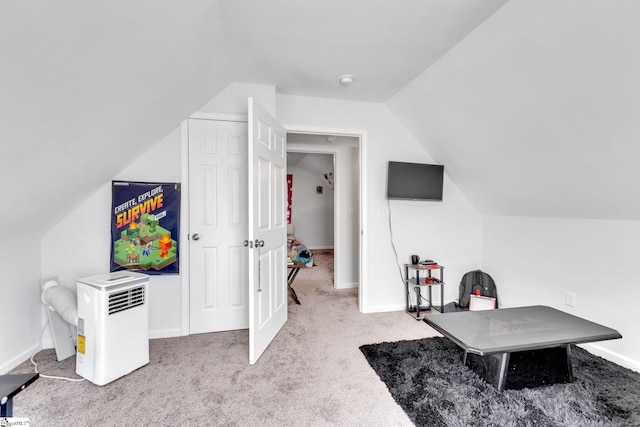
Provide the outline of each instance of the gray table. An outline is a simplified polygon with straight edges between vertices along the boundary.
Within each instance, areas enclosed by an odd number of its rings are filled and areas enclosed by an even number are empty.
[[[492,310],[456,312],[425,317],[424,321],[455,343],[465,351],[463,362],[492,384],[498,389],[530,387],[552,383],[573,381],[570,345],[575,344],[623,338],[616,330],[543,305]]]

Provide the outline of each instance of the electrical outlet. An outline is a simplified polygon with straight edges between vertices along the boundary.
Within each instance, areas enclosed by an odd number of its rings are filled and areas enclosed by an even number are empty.
[[[566,305],[573,307],[575,307],[576,301],[576,294],[573,292],[566,292]]]

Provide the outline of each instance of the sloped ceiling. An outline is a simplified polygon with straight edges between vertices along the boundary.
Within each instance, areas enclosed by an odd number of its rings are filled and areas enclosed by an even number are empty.
[[[187,2],[156,0],[81,2],[67,0],[0,1],[0,178],[4,185],[2,208],[0,212],[0,235],[6,238],[42,233],[230,83],[239,82],[269,84],[286,93],[376,101],[384,101],[437,60],[502,5],[507,0],[404,0],[400,2],[389,0],[191,0]],[[355,84],[348,88],[338,86],[338,76],[345,73],[355,74]]]
[[[3,184],[2,207],[0,211],[0,235],[4,238],[31,233],[37,235],[54,223],[175,127],[190,114],[231,82],[231,74],[225,66],[229,60],[221,23],[222,19],[216,2],[191,0],[186,7],[182,2],[142,0],[131,1],[81,2],[63,0],[9,1],[0,3],[0,177]]]
[[[295,166],[296,167],[306,171],[320,179],[322,179],[323,174],[334,169],[333,160],[333,156],[329,154],[309,153],[288,153],[287,160],[287,167]]]
[[[296,152],[287,151],[287,167],[294,166],[305,170],[320,177],[325,173],[334,169],[334,156],[331,154],[321,154],[312,152],[319,146],[328,148],[349,147],[356,149],[358,145],[359,139],[355,137],[340,135],[325,135],[294,133],[287,133],[287,145],[294,144]],[[306,146],[312,147],[309,151],[305,151]]]
[[[637,143],[640,109],[638,3],[625,1],[577,0],[348,0],[228,0],[75,2],[68,0],[0,1],[0,176],[4,189],[0,215],[0,234],[5,238],[28,232],[14,224],[26,224],[38,236],[233,81],[274,85],[280,93],[384,102],[439,162],[444,163],[450,176],[482,212],[512,215],[639,219],[640,203],[634,188],[639,179]],[[337,85],[338,76],[346,73],[355,75],[354,85],[346,88]]]
[[[233,74],[237,81],[275,85],[279,92],[287,94],[378,102],[384,102],[414,78],[430,66],[504,4],[508,0],[302,0],[225,0],[220,2],[229,49],[232,55]],[[354,84],[346,89],[337,83],[342,74],[354,75]]]
[[[394,96],[387,105],[438,161],[443,164],[456,183],[482,212],[502,215],[577,218],[640,220],[640,194],[637,187],[640,182],[640,59],[640,3],[623,1],[575,0],[550,1],[512,0],[442,58]]]

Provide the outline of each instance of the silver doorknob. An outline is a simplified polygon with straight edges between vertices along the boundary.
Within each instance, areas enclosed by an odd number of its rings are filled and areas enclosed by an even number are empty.
[[[265,243],[263,240],[260,240],[256,239],[255,242],[255,247],[263,247]]]
[[[198,233],[194,233],[192,236],[192,240],[195,240],[196,241],[200,239],[200,237]]]

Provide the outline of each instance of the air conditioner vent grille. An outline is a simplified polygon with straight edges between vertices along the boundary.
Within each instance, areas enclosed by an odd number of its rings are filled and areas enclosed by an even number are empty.
[[[146,288],[144,285],[139,287],[129,289],[124,291],[116,292],[109,294],[108,309],[108,314],[110,315],[142,305],[145,303],[146,292]]]

